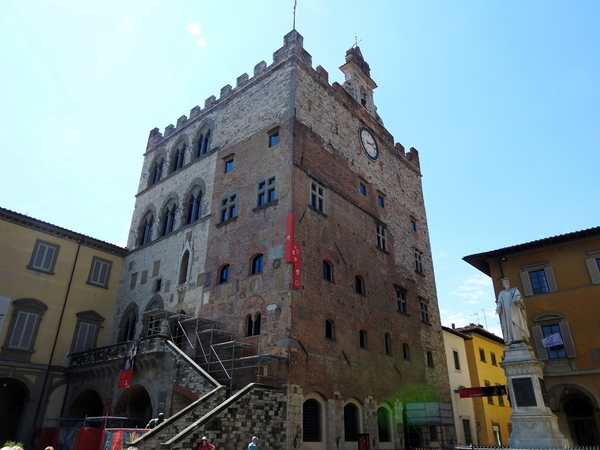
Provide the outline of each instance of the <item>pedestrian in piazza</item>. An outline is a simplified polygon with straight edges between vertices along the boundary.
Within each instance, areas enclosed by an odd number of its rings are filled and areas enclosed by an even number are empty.
[[[216,447],[212,444],[208,442],[208,438],[205,436],[203,436],[201,440],[199,447],[198,445],[198,450],[214,450],[215,448]]]
[[[258,447],[257,443],[258,441],[258,437],[254,436],[253,436],[251,441],[248,446],[248,450],[258,450]]]

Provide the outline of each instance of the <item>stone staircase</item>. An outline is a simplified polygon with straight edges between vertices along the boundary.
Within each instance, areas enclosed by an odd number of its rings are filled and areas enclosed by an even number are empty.
[[[185,450],[195,449],[204,434],[221,450],[243,448],[244,442],[249,440],[253,434],[263,433],[264,439],[271,439],[274,448],[281,448],[280,436],[285,436],[287,399],[286,401],[286,388],[255,383],[249,383],[228,398],[228,388],[220,383],[201,367],[189,356],[170,341],[166,342],[178,363],[183,362],[189,367],[188,382],[205,392],[200,398],[133,442],[126,444],[140,450],[178,449]],[[269,424],[270,434],[264,434],[265,424]]]

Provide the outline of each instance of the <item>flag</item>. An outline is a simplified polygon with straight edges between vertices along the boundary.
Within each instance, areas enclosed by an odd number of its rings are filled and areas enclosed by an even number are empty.
[[[130,388],[135,358],[138,350],[139,344],[139,340],[134,340],[129,343],[126,349],[124,358],[123,359],[118,381],[118,389],[126,388]]]
[[[543,346],[547,348],[556,346],[563,345],[563,341],[560,332],[557,332],[542,339],[541,341],[543,345]]]

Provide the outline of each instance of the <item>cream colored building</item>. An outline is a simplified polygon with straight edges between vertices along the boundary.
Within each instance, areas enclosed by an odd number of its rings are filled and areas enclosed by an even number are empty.
[[[456,434],[456,442],[460,445],[468,445],[472,444],[477,445],[476,423],[473,400],[469,398],[460,398],[459,393],[459,388],[472,387],[467,358],[465,342],[473,340],[471,337],[455,329],[442,326],[449,376],[450,387],[452,392],[452,403]]]
[[[63,371],[68,353],[85,351],[108,344],[108,322],[112,316],[125,249],[0,207],[0,443],[10,440],[21,441],[30,449],[35,428],[54,427],[61,410],[67,387]]]

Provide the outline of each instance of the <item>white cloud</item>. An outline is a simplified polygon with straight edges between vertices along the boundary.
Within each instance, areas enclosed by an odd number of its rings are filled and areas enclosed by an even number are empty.
[[[198,46],[203,47],[203,48],[206,47],[206,39],[202,38],[199,38],[197,41]]]

